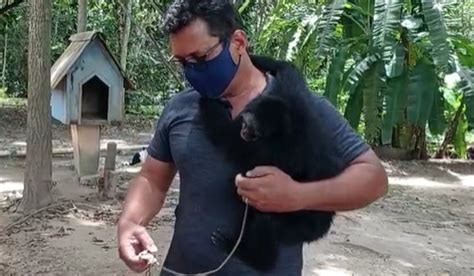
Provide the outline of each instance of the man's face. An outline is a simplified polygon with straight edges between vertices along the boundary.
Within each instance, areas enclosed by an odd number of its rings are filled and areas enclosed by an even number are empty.
[[[235,87],[234,84],[238,83],[238,77],[241,68],[246,66],[246,60],[241,58],[245,50],[245,35],[242,31],[238,30],[233,33],[229,39],[224,40],[209,34],[207,23],[200,19],[196,19],[178,32],[171,35],[170,40],[171,51],[174,60],[182,63],[185,76],[188,81],[199,93],[205,97],[213,98],[224,97]]]
[[[171,52],[175,60],[180,61],[185,61],[194,62],[197,60],[204,58],[207,60],[211,59],[219,54],[222,49],[222,45],[219,44],[219,38],[210,36],[208,33],[207,27],[205,22],[198,19],[193,22],[175,34],[170,35]]]
[[[220,42],[219,38],[214,36],[210,36],[206,22],[200,19],[196,19],[177,33],[171,34],[170,39],[171,54],[172,54],[174,60],[179,61],[184,61],[195,62],[199,60],[210,60],[220,54],[223,49],[223,41]],[[237,63],[239,53],[237,52],[238,38],[237,40],[234,35],[230,39],[230,50],[232,58],[236,64]]]

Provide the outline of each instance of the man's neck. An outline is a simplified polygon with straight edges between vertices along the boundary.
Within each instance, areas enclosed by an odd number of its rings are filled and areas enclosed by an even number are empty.
[[[257,68],[252,65],[247,68],[242,68],[243,71],[238,75],[233,83],[229,88],[229,90],[225,98],[232,106],[232,117],[235,117],[243,110],[247,103],[248,103],[257,96],[265,89],[266,83],[266,78],[265,73],[261,71]]]

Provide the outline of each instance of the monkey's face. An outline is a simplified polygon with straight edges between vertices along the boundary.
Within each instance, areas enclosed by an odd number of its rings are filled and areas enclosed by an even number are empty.
[[[240,115],[241,119],[240,137],[247,142],[254,142],[262,140],[269,141],[267,140],[280,137],[290,131],[290,117],[288,108],[285,102],[277,98],[265,96],[266,97],[260,97],[248,105]]]
[[[253,113],[249,112],[244,112],[242,115],[242,123],[241,128],[240,135],[243,140],[247,142],[253,142],[258,140],[261,136],[259,123],[256,117]]]

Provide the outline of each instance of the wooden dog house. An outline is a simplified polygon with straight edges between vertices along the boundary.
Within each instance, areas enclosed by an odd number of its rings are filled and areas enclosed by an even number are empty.
[[[98,170],[100,138],[100,125],[121,125],[125,112],[124,102],[125,91],[133,88],[131,83],[127,78],[116,60],[107,47],[103,36],[100,32],[92,31],[75,34],[70,37],[70,44],[51,68],[51,99],[52,117],[67,125],[71,125],[71,130],[77,171],[80,176],[96,174]]]

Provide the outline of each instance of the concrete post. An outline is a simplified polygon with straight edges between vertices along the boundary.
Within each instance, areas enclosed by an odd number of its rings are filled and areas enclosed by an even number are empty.
[[[99,165],[100,149],[100,126],[92,125],[80,125],[72,124],[71,129],[72,141],[74,153],[74,158],[76,171],[79,177],[94,175],[98,174]]]

